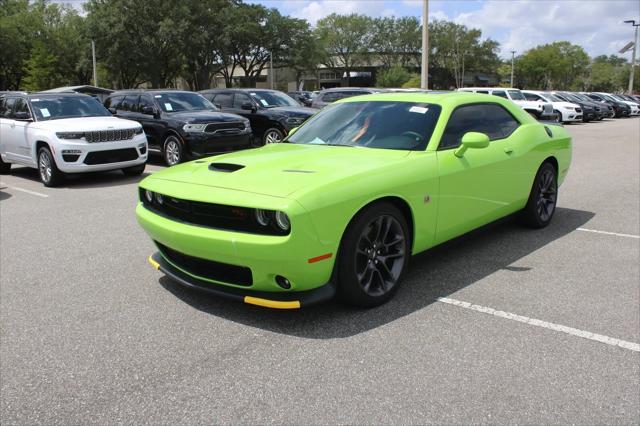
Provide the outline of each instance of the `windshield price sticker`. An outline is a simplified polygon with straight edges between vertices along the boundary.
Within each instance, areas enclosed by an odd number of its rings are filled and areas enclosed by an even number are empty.
[[[163,96],[161,95],[156,95],[153,97],[157,98],[161,98]]]
[[[265,106],[268,106],[268,102],[266,100],[262,99],[260,99],[261,103]]]
[[[47,108],[40,108],[40,111],[43,117],[45,118],[50,117],[50,113]]]
[[[173,111],[173,109],[171,103],[164,103],[165,109],[168,111]]]
[[[429,109],[425,107],[413,106],[408,110],[411,112],[419,113],[421,114],[425,114],[428,110]]]

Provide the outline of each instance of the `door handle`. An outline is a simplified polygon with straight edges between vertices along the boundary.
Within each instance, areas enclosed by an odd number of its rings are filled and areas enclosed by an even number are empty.
[[[507,154],[511,154],[513,153],[513,149],[510,147],[506,147],[505,146],[504,151]]]

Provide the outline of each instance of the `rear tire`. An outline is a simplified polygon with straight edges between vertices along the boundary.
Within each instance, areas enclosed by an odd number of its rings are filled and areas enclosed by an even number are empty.
[[[371,206],[357,215],[347,229],[342,241],[337,262],[338,291],[345,302],[355,306],[369,308],[383,304],[393,297],[407,268],[410,256],[411,238],[405,218],[398,208],[388,203],[379,203]]]
[[[60,184],[64,179],[65,175],[57,167],[55,160],[48,147],[42,147],[38,152],[37,162],[40,179],[44,186],[49,187],[54,187]]]
[[[0,174],[1,174],[5,175],[10,173],[11,165],[12,167],[11,163],[5,163],[0,156]]]
[[[528,201],[525,207],[520,213],[520,218],[523,224],[534,229],[544,228],[550,223],[556,208],[558,191],[557,184],[557,172],[554,166],[550,162],[546,162],[541,165],[538,171],[535,178]]]
[[[143,163],[143,164],[135,166],[122,169],[122,172],[127,176],[136,176],[141,175],[144,171],[147,163]]]

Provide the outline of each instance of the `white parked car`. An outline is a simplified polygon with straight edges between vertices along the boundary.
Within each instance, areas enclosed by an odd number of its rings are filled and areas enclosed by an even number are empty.
[[[565,101],[548,92],[524,90],[522,92],[526,99],[530,101],[547,102],[552,104],[556,117],[556,121],[563,123],[578,121],[582,121],[583,114],[580,105],[568,102]]]
[[[488,94],[505,98],[510,100],[518,105],[530,114],[539,120],[553,120],[555,117],[551,103],[545,102],[535,102],[527,100],[519,89],[509,88],[481,87],[469,87],[467,88],[461,88],[457,91],[463,91]]]
[[[96,99],[86,95],[66,93],[46,94],[33,94],[13,93],[0,96],[0,173],[9,173],[12,164],[21,165],[38,169],[41,180],[45,186],[55,186],[61,182],[66,173],[76,173],[122,169],[126,175],[140,175],[144,170],[148,153],[148,149],[146,137],[140,124],[134,121],[120,119],[115,117]]]

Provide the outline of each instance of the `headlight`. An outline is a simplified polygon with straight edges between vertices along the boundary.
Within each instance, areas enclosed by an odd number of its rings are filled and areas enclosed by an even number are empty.
[[[290,228],[290,221],[288,217],[285,212],[277,211],[275,215],[276,223],[280,229],[284,231],[288,231]]]
[[[82,139],[84,136],[84,132],[57,132],[56,135],[59,139],[64,139],[75,140]]]
[[[134,129],[134,133],[137,134],[142,134],[143,132],[143,128],[141,127]]]
[[[268,226],[270,222],[270,219],[268,214],[267,211],[263,210],[257,209],[255,213],[256,221],[262,226]]]
[[[286,122],[289,124],[293,125],[297,125],[296,126],[301,124],[306,120],[303,118],[289,117],[291,118],[287,118]]]
[[[145,190],[144,193],[146,200],[150,203],[152,203],[153,202],[154,194],[153,192],[149,190]]]
[[[204,132],[204,130],[206,126],[206,124],[202,123],[198,124],[185,124],[182,129],[186,132]]]

